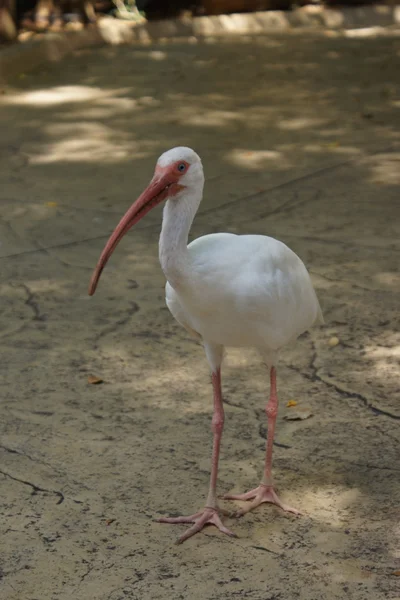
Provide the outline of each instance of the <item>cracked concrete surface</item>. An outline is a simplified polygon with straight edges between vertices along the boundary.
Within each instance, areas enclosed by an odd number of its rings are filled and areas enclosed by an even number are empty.
[[[394,32],[382,38],[348,39],[308,33],[143,47],[104,48],[77,52],[72,59],[17,79],[0,97],[1,384],[0,425],[1,600],[233,599],[279,600],[399,599],[400,528],[399,523],[399,237],[399,39]],[[214,231],[266,233],[284,241],[302,257],[311,272],[327,324],[304,335],[283,353],[278,375],[280,402],[273,473],[283,499],[305,512],[299,519],[266,505],[240,520],[225,519],[240,538],[232,540],[211,529],[176,548],[177,528],[152,522],[156,515],[193,512],[202,506],[208,485],[211,438],[211,389],[203,351],[171,317],[164,304],[164,282],[156,254],[161,211],[156,209],[123,241],[105,271],[95,298],[87,297],[88,280],[108,234],[150,177],[159,153],[177,144],[191,145],[202,155],[207,179],[205,197],[192,231],[193,237]],[[219,479],[219,492],[242,491],[256,484],[262,471],[266,430],[264,411],[269,379],[254,351],[230,350],[223,371],[226,418]],[[287,421],[289,399],[313,414],[307,420]],[[103,378],[104,384],[88,385],[89,374]],[[339,337],[339,345],[329,346],[332,336]]]

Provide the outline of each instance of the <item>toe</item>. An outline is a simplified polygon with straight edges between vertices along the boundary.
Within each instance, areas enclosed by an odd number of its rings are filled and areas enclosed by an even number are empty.
[[[162,517],[154,520],[159,523],[175,524],[184,523],[188,523],[192,522],[189,517]]]
[[[193,523],[193,525],[186,530],[176,541],[175,544],[180,544],[200,531],[207,525],[214,525],[223,533],[232,537],[237,537],[236,534],[231,531],[223,525],[218,513],[217,509],[206,507],[204,510],[187,517],[183,516],[177,517],[162,517],[156,520],[156,522],[173,524],[186,523]]]
[[[227,494],[222,496],[223,499],[234,500],[245,501],[253,499],[256,495],[257,491],[257,489],[250,491],[246,493],[238,494]]]
[[[202,520],[198,520],[193,526],[188,529],[176,540],[175,544],[178,545],[182,543],[197,533],[202,529],[204,525],[205,524],[200,521]]]
[[[219,516],[215,513],[208,522],[215,525],[221,532],[231,537],[237,537],[237,535],[226,527],[223,524]]]
[[[237,519],[243,516],[257,507],[261,503],[258,499],[246,505],[237,511],[236,511],[234,515]]]
[[[222,508],[220,508],[218,509],[220,514],[227,517],[231,517],[235,514],[234,513],[232,510],[229,510]]]
[[[223,533],[231,537],[237,538],[238,537],[236,533],[231,531],[221,523],[218,526],[217,524],[218,529]]]
[[[281,507],[280,508],[286,512],[292,513],[293,514],[297,516],[301,516],[303,513],[300,511],[292,507],[283,504],[279,506]]]
[[[189,516],[169,517],[162,517],[155,519],[156,522],[163,523],[173,524],[186,523],[193,523],[204,513],[200,512],[199,512]]]

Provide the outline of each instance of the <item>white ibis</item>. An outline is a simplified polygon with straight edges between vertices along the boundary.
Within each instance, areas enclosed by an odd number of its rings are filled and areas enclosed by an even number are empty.
[[[211,370],[214,399],[214,411],[212,421],[213,443],[210,485],[204,508],[193,515],[157,519],[164,523],[193,523],[176,542],[181,543],[208,524],[214,525],[222,532],[231,536],[236,535],[223,525],[217,501],[216,489],[219,453],[224,421],[224,413],[221,389],[221,369],[224,347],[255,347],[270,371],[270,395],[266,407],[268,423],[265,466],[262,479],[258,487],[244,494],[222,496],[227,499],[250,501],[235,515],[240,516],[265,502],[275,504],[285,511],[300,514],[297,510],[283,503],[274,490],[271,471],[274,434],[278,405],[276,385],[276,365],[279,350],[315,324],[323,323],[322,312],[308,272],[300,258],[283,243],[267,236],[220,233],[203,236],[187,244],[191,225],[202,198],[204,181],[203,169],[200,157],[191,148],[177,147],[166,152],[158,159],[154,175],[149,185],[128,210],[110,237],[101,255],[90,282],[89,295],[94,294],[101,273],[110,256],[125,233],[154,207],[165,201],[161,234],[159,242],[159,259],[166,278],[166,303],[174,318],[191,334],[202,341]]]

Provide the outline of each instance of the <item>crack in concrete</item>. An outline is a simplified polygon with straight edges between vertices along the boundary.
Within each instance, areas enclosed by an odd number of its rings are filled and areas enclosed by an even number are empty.
[[[299,193],[295,192],[293,200],[289,200],[276,208],[266,212],[257,215],[257,220],[262,219],[268,218],[277,214],[283,213],[287,213],[294,209],[296,209],[307,204],[317,201],[321,196],[321,191],[317,190],[315,194],[311,198],[306,198],[302,201],[298,201],[298,194]],[[241,221],[241,223],[249,223],[254,221],[254,215],[253,218],[245,221]]]
[[[38,250],[42,251],[50,258],[55,260],[61,264],[63,266],[69,268],[78,268],[87,270],[91,270],[94,268],[92,267],[81,265],[71,264],[62,259],[58,256],[50,251],[53,249],[55,249],[58,247],[46,248],[37,243],[35,244],[39,246]]]
[[[85,238],[80,240],[76,240],[69,242],[62,243],[47,247],[38,248],[17,253],[1,256],[0,260],[5,259],[11,258],[15,258],[20,256],[27,255],[35,253],[44,253],[50,256],[49,250],[61,248],[65,248],[74,246],[89,242],[108,238],[111,232],[110,233],[104,234],[90,238]]]
[[[360,160],[359,156],[337,163],[329,165],[318,170],[313,171],[273,186],[267,189],[231,200],[223,204],[198,212],[197,217],[201,217],[204,215],[212,214],[230,207],[239,203],[248,201],[284,188],[297,183],[308,180],[339,168],[345,166],[349,165]],[[40,248],[7,255],[0,257],[0,260],[6,258],[11,258],[27,254],[31,254],[37,252],[46,252],[52,249],[72,246],[97,240],[108,238],[111,232],[101,235],[47,247]],[[293,208],[297,206],[291,199],[289,201],[265,215],[265,217],[278,212],[282,212],[287,208]],[[378,150],[367,154],[367,157],[373,157],[381,154],[385,154],[396,151],[391,145],[390,147]],[[140,231],[159,228],[159,224],[152,223],[147,226],[141,227]],[[311,201],[318,197],[319,192],[317,192],[317,196],[303,201],[298,205],[301,205]],[[8,224],[12,231],[12,225]],[[325,242],[330,240],[320,240]]]
[[[86,572],[80,577],[80,584],[83,583],[83,582],[85,579],[94,569],[95,568],[93,564],[88,564]]]
[[[224,395],[223,397],[223,403],[229,406],[241,409],[244,409],[244,406],[238,403],[233,402],[225,397]]]
[[[348,460],[344,459],[340,457],[323,454],[318,453],[318,458],[332,460],[338,463],[343,463],[363,468],[370,469],[393,471],[399,472],[400,468],[395,467],[383,466],[376,465],[368,463],[361,463]],[[293,449],[299,457],[301,453],[303,453],[302,458],[305,460],[315,456],[315,453],[309,454],[308,455],[304,453],[305,448],[300,448],[279,443],[274,441],[274,446],[286,449]],[[263,440],[267,440],[266,429],[263,424],[260,424],[259,429],[259,435]]]
[[[249,547],[252,548],[256,550],[259,550],[270,553],[277,556],[282,556],[282,554],[278,552],[272,550],[265,547],[256,545],[253,545]]]
[[[198,213],[198,216],[201,216],[216,212],[233,206],[240,203],[255,199],[281,189],[288,187],[293,184],[308,180],[347,165],[359,159],[359,157],[353,157],[353,158],[334,164],[329,165],[320,169],[297,177],[275,185],[267,189],[234,199],[221,205],[207,209]],[[265,214],[267,216],[283,211],[288,204],[294,206],[292,199],[272,211]],[[380,151],[371,155],[379,154],[385,151]],[[306,201],[301,202],[304,203],[311,200],[309,199]]]
[[[34,462],[39,462],[37,461],[28,455],[18,451],[18,450],[13,449],[8,447],[1,444],[0,443],[0,448],[7,452],[11,454],[15,454],[19,456],[25,457]]]
[[[46,489],[38,486],[32,483],[22,479],[15,477],[6,471],[0,470],[0,473],[9,478],[24,485],[31,487],[33,491],[31,495],[35,495],[39,492],[47,493],[56,495],[59,498],[56,504],[58,505],[63,503],[65,499],[64,495],[59,491]]]
[[[260,423],[259,426],[258,433],[260,437],[264,440],[267,440],[267,427],[264,423]],[[293,447],[292,446],[278,442],[274,440],[273,445],[280,448],[286,449],[290,449]],[[257,420],[259,419],[259,410],[254,410]]]
[[[323,377],[315,363],[318,357],[314,341],[312,339],[311,341],[313,352],[308,368],[311,369],[312,373],[308,374],[294,365],[285,365],[290,369],[295,371],[309,380],[314,382],[318,381],[338,392],[341,396],[349,398],[355,398],[361,401],[363,405],[376,415],[380,415],[388,417],[395,420],[400,420],[400,416],[384,410],[377,407],[364,396],[361,393],[348,390],[329,380]]]
[[[318,458],[333,460],[337,462],[340,461],[340,462],[364,468],[393,471],[400,471],[400,468],[385,466],[380,466],[368,463],[363,463],[355,462],[340,458],[341,457],[322,454],[318,454]],[[305,450],[302,448],[294,447],[274,441],[273,445],[280,448],[287,449],[292,449],[298,454],[303,452]],[[267,430],[266,426],[262,423],[260,423],[258,432],[260,437],[264,440],[268,439],[267,438]],[[259,416],[258,411],[255,411],[257,419]],[[305,461],[310,455],[308,456],[304,456]],[[380,430],[383,436],[385,434]]]
[[[2,444],[0,444],[0,449],[4,450],[5,452],[26,458],[31,461],[38,464],[41,464],[52,469],[55,473],[58,473],[57,469],[55,469],[53,465],[49,463],[33,457],[25,453],[12,448],[10,448]],[[33,414],[37,414],[40,413],[41,411],[33,411]],[[46,412],[47,411],[43,411],[42,412]]]
[[[325,379],[321,376],[317,372],[315,376],[316,380],[320,381],[326,385],[333,388],[340,394],[345,397],[350,398],[355,398],[361,401],[364,406],[370,410],[376,415],[382,415],[390,418],[396,420],[400,420],[400,416],[385,410],[379,408],[374,405],[364,396],[360,393],[347,390],[330,381]]]
[[[31,290],[27,284],[23,283],[19,283],[17,286],[25,291],[27,298],[24,305],[31,307],[30,308],[33,312],[33,321],[44,321],[48,318],[46,315],[41,313],[39,306],[35,299],[35,294]]]
[[[127,324],[133,315],[140,310],[139,305],[133,301],[129,301],[129,307],[126,312],[126,316],[120,319],[96,335],[94,348],[97,349],[98,347],[98,343],[100,339],[111,333],[117,331],[118,327]]]
[[[297,239],[331,245],[339,245],[351,248],[359,248],[389,253],[400,252],[400,248],[377,246],[362,244],[355,244],[350,241],[331,240],[310,236],[303,236],[285,235],[285,238],[290,239]],[[51,257],[53,257],[49,252],[50,250],[62,248],[67,248],[94,241],[108,239],[111,234],[111,230],[110,232],[89,238],[86,238],[52,246],[34,249],[21,252],[0,256],[0,260],[19,257],[25,255],[42,252]],[[139,232],[151,229],[160,229],[160,224],[151,224],[136,230]],[[203,213],[199,212],[198,214],[199,218]],[[84,268],[89,270],[89,267],[81,267]],[[216,208],[211,210],[217,210]]]

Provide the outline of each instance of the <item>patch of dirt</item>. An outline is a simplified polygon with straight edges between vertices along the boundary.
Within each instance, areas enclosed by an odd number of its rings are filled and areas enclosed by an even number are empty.
[[[399,205],[398,201],[399,73],[393,57],[400,53],[398,37],[347,39],[297,33],[145,47],[111,47],[77,52],[72,58],[29,75],[21,74],[0,97],[1,258],[0,359],[2,379],[0,413],[2,583],[0,597],[9,600],[231,599],[394,600],[398,591],[399,503],[398,313]],[[178,528],[153,522],[158,515],[190,513],[202,508],[207,490],[210,465],[212,401],[208,369],[201,349],[171,317],[164,303],[164,281],[156,253],[162,208],[149,215],[118,247],[93,298],[86,296],[90,275],[110,231],[150,178],[159,153],[178,144],[194,147],[203,158],[207,182],[204,199],[190,237],[216,231],[269,234],[283,241],[299,254],[310,270],[326,317],[326,327],[312,331],[283,353],[277,379],[280,400],[273,473],[282,498],[305,513],[298,519],[266,505],[239,520],[223,517],[239,539],[231,539],[210,528],[177,548]],[[219,492],[242,491],[258,483],[263,467],[268,376],[255,351],[229,351],[222,376],[227,413],[219,477]],[[286,420],[292,410],[311,412],[308,419]],[[103,381],[92,386],[90,376]],[[239,505],[223,501],[225,509]]]

